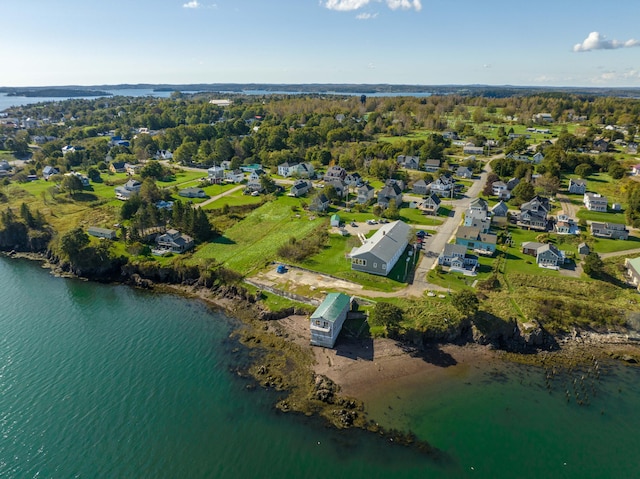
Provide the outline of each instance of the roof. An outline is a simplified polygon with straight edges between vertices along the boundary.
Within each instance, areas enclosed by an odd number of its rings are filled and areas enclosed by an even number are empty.
[[[545,245],[545,243],[537,242],[529,241],[531,242],[523,242],[522,245],[523,249],[533,250],[537,250],[536,251],[540,248]]]
[[[446,244],[442,254],[444,255],[442,256],[448,256],[459,255],[464,256],[466,253],[466,249],[467,249],[465,245],[453,244],[449,243],[447,244]]]
[[[354,257],[366,253],[370,253],[374,255],[382,261],[389,263],[395,255],[400,247],[404,247],[408,242],[409,236],[411,232],[411,227],[402,221],[398,220],[384,225],[370,238],[366,240],[364,244],[358,248],[352,251],[351,256]]]
[[[638,258],[628,259],[626,260],[626,264],[627,266],[632,268],[636,273],[640,272],[640,257],[636,257]]]
[[[562,255],[558,249],[553,245],[549,243],[547,243],[537,249],[537,255],[539,255],[549,251],[553,254],[558,257],[562,257]]]
[[[323,301],[309,318],[312,320],[321,318],[326,321],[331,322],[335,322],[345,308],[349,306],[350,302],[350,297],[342,293],[329,293]]]

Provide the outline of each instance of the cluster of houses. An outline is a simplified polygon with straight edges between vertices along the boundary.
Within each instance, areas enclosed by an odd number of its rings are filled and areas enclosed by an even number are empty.
[[[448,267],[450,272],[460,272],[466,275],[475,275],[479,262],[478,255],[492,256],[496,249],[497,235],[491,232],[492,217],[506,217],[507,210],[503,202],[500,207],[490,210],[486,201],[480,198],[476,198],[470,204],[465,213],[463,222],[456,231],[454,243],[447,244],[438,258],[438,265]]]

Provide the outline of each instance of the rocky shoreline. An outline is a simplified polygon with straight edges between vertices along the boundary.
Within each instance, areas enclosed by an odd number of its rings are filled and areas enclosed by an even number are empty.
[[[393,377],[414,374],[429,368],[433,371],[448,367],[442,357],[451,357],[455,362],[496,360],[517,362],[552,369],[556,367],[570,367],[596,360],[616,360],[631,365],[640,364],[640,338],[620,331],[602,333],[576,330],[562,337],[549,337],[526,325],[524,329],[512,330],[514,337],[510,340],[500,332],[496,337],[487,337],[471,327],[461,336],[452,337],[443,342],[436,340],[425,344],[423,339],[410,343],[389,339],[339,342],[336,350],[310,347],[308,339],[308,325],[306,316],[297,315],[295,309],[272,312],[260,307],[255,297],[235,286],[205,286],[192,281],[175,284],[154,282],[135,273],[119,277],[119,283],[164,293],[176,294],[204,301],[239,320],[240,326],[232,335],[250,350],[251,363],[247,370],[238,370],[237,374],[252,377],[258,386],[282,392],[283,396],[274,406],[281,412],[320,416],[334,427],[341,429],[357,427],[379,435],[391,443],[405,445],[434,457],[445,458],[441,452],[407,432],[384,429],[369,416],[362,398],[390,386]],[[30,253],[8,253],[7,256],[39,261],[57,276],[79,278],[45,255]]]

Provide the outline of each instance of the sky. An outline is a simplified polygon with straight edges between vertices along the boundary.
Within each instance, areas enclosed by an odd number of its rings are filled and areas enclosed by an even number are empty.
[[[0,35],[0,86],[99,85],[157,83],[338,83],[442,85],[465,84],[543,86],[640,87],[640,0],[623,0],[608,3],[592,0],[359,0],[75,0],[0,0],[3,20]]]

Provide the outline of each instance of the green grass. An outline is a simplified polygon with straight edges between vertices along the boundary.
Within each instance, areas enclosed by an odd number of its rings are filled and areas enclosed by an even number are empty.
[[[366,289],[381,291],[394,291],[404,286],[407,272],[407,263],[408,251],[402,255],[387,277],[380,276],[352,270],[350,261],[345,257],[353,248],[361,245],[360,241],[354,236],[345,237],[338,235],[329,235],[329,242],[322,251],[299,264],[302,267],[348,280],[360,284]],[[412,262],[410,259],[408,267],[414,267],[420,256],[412,256]]]
[[[437,217],[439,216],[444,216],[448,215],[449,210],[445,208],[441,208],[439,213],[446,213],[446,215],[440,215],[436,216],[424,215],[419,209],[413,208],[401,208],[399,211],[400,219],[405,222],[411,224],[421,225],[436,226],[441,224],[444,222]]]
[[[328,218],[311,216],[303,212],[298,219],[290,207],[299,204],[299,200],[286,197],[281,197],[267,203],[250,213],[246,218],[225,231],[224,235],[199,249],[194,255],[194,260],[212,258],[229,268],[246,275],[262,268],[271,261],[277,259],[277,249],[292,237],[301,240],[318,226],[328,222]]]
[[[604,212],[590,211],[585,208],[581,208],[576,214],[579,219],[583,219],[589,221],[626,224],[626,215],[622,212]]]
[[[605,253],[618,252],[640,248],[640,238],[636,236],[630,235],[629,236],[628,240],[621,240],[601,238],[592,238],[589,245],[593,246],[593,250],[598,253]]]

